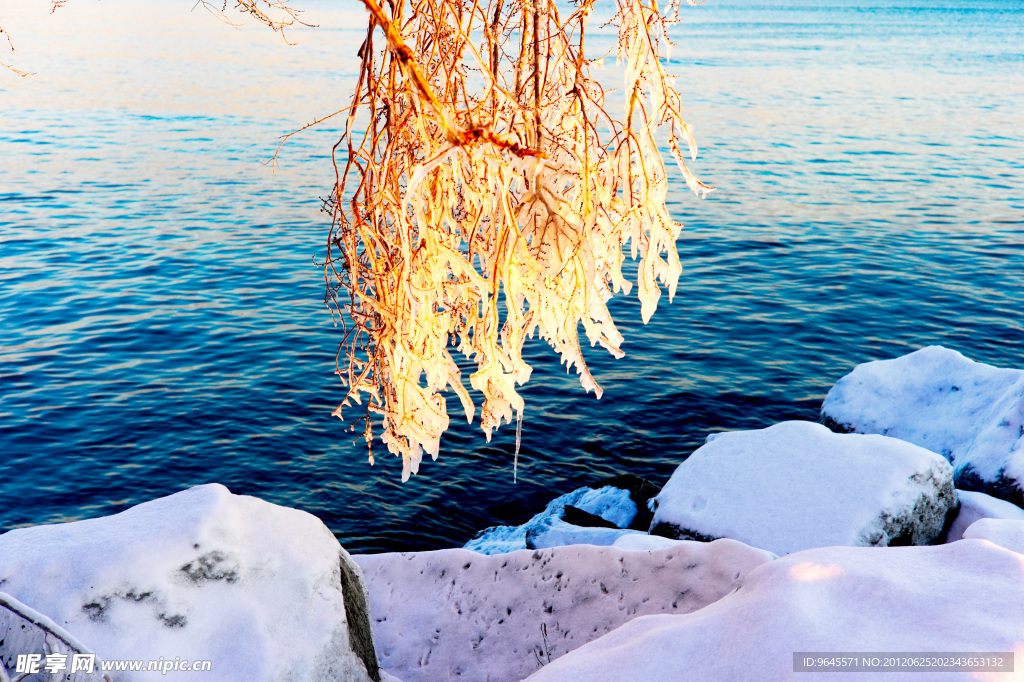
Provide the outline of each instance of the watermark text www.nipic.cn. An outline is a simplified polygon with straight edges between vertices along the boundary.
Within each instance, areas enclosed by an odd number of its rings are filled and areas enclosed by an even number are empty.
[[[70,654],[52,653],[44,656],[40,654],[23,654],[17,656],[15,672],[31,674],[45,671],[52,674],[81,672],[86,673],[93,673],[97,667],[96,654]],[[99,671],[106,672],[131,671],[131,672],[152,671],[163,674],[179,671],[210,671],[213,663],[209,660],[167,659],[161,658],[147,661],[139,660],[98,660]]]

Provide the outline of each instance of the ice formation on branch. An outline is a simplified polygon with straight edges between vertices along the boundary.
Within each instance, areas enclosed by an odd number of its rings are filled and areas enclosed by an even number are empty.
[[[680,111],[682,102],[660,62],[674,11],[662,17],[654,0],[620,0],[612,24],[618,28],[618,57],[624,68],[625,108],[621,119],[605,111],[605,90],[591,74],[595,60],[584,57],[584,35],[595,0],[580,1],[564,21],[552,0],[436,0],[406,4],[363,0],[372,17],[360,51],[361,71],[343,139],[348,157],[339,163],[326,275],[329,302],[338,308],[346,333],[339,352],[338,372],[350,390],[334,414],[366,398],[365,439],[373,443],[371,412],[383,415],[381,440],[403,460],[403,480],[417,471],[423,450],[436,457],[449,417],[444,391],[451,387],[471,422],[476,410],[450,348],[462,353],[476,365],[468,384],[482,393],[481,426],[486,434],[522,413],[525,401],[515,388],[528,380],[532,370],[521,355],[525,338],[538,332],[579,375],[585,389],[603,393],[583,359],[578,331],[581,322],[588,341],[620,357],[622,338],[606,306],[613,293],[631,290],[621,270],[625,251],[639,259],[638,291],[644,323],[653,315],[664,285],[672,299],[681,270],[675,243],[681,228],[666,211],[667,173],[654,136],[664,134],[690,188],[700,196],[710,191],[685,166],[681,145],[694,157],[697,148]]]

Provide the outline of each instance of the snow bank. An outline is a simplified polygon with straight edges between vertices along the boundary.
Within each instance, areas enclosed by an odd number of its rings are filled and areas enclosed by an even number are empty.
[[[977,521],[986,518],[1016,520],[1024,520],[1024,510],[1009,502],[979,492],[956,490],[960,506],[959,511],[946,536],[946,542],[951,542],[961,539],[966,529]]]
[[[134,507],[115,516],[16,530],[0,535],[0,589],[56,622],[106,660],[211,660],[211,671],[174,672],[174,680],[221,681],[371,679],[367,666],[377,675],[359,570],[323,523],[311,514],[232,494],[221,485],[204,485]],[[160,672],[139,673],[112,673],[115,680],[167,680]]]
[[[916,444],[941,454],[954,465],[957,486],[967,490],[978,490],[1024,507],[1024,371],[999,368],[971,361],[956,351],[933,345],[895,359],[861,364],[835,384],[822,405],[822,421],[837,431],[884,434]]]
[[[630,552],[611,547],[575,546],[486,556],[462,549],[417,553],[354,556],[364,571],[369,589],[375,641],[382,669],[408,682],[456,679],[501,681],[519,680],[553,660],[640,615],[656,613],[688,613],[713,602],[735,589],[747,571],[773,558],[770,554],[727,539],[709,543],[687,542],[648,552]]]
[[[628,490],[611,486],[605,486],[597,489],[583,487],[552,500],[542,511],[520,526],[494,526],[483,531],[475,538],[464,545],[465,549],[489,555],[509,552],[521,549],[535,549],[574,544],[610,545],[623,535],[634,531],[626,530],[638,513],[637,507]],[[617,529],[585,527],[565,523],[562,519],[567,504],[599,517],[617,527]]]
[[[530,678],[530,682],[726,680],[809,680],[833,677],[821,674],[794,672],[794,652],[1014,652],[1016,671],[1024,658],[1024,557],[986,542],[969,540],[934,547],[853,548],[833,547],[798,552],[755,568],[745,577],[739,590],[699,611],[684,615],[643,616],[551,663]],[[918,681],[959,678],[948,673],[887,673],[870,679]],[[843,673],[834,675],[837,680],[870,678]],[[1018,679],[1004,673],[974,679]]]
[[[1003,547],[1019,554],[1024,554],[1024,520],[1009,520],[988,518],[979,520],[966,529],[963,536],[964,539],[974,539],[987,540],[999,546]]]
[[[834,545],[879,546],[894,544],[927,544],[942,536],[946,519],[956,502],[950,465],[935,453],[899,440],[880,436],[836,434],[816,423],[791,421],[760,430],[714,434],[707,443],[681,463],[658,496],[651,534],[702,540],[727,537],[783,555],[797,550]]]

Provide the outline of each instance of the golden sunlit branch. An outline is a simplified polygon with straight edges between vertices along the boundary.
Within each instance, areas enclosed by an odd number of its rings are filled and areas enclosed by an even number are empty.
[[[583,359],[577,328],[582,325],[589,341],[620,357],[622,339],[605,304],[614,293],[632,288],[621,272],[625,246],[641,257],[638,290],[644,322],[652,315],[664,285],[672,297],[681,268],[674,244],[681,228],[667,213],[668,177],[653,134],[664,129],[685,177],[698,195],[712,189],[692,178],[678,153],[680,135],[695,152],[677,93],[661,66],[666,21],[651,0],[620,0],[613,23],[619,30],[618,58],[625,64],[625,92],[634,93],[618,121],[605,110],[605,88],[594,78],[583,50],[586,21],[594,0],[582,2],[563,24],[552,0],[426,0],[412,4],[363,0],[370,14],[357,87],[343,137],[336,149],[346,152],[330,205],[333,221],[325,267],[327,298],[344,327],[336,371],[349,388],[335,415],[366,397],[364,438],[372,442],[371,416],[382,415],[381,440],[403,460],[403,479],[417,471],[424,450],[436,457],[449,418],[443,391],[454,389],[470,422],[477,412],[451,351],[460,351],[475,368],[468,383],[483,396],[479,421],[487,436],[503,422],[520,421],[525,404],[516,387],[527,382],[533,369],[522,358],[524,339],[538,333],[580,374],[585,389],[602,392]],[[383,33],[383,46],[374,49],[375,30]]]

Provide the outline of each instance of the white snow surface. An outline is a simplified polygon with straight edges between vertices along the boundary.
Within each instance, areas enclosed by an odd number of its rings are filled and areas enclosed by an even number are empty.
[[[675,546],[682,543],[694,542],[690,540],[677,540],[659,536],[639,533],[635,534],[625,535],[617,539],[613,544],[614,547],[628,551],[651,551]]]
[[[655,613],[688,613],[716,601],[735,589],[747,571],[773,558],[770,554],[727,539],[710,543],[686,542],[647,552],[626,551],[617,548],[581,545],[487,556],[463,549],[401,554],[354,555],[368,583],[375,642],[381,668],[407,682],[461,679],[498,681],[522,679],[544,665],[638,616]]]
[[[946,542],[952,542],[962,538],[966,529],[979,520],[984,518],[1015,520],[1024,520],[1024,510],[1014,504],[980,492],[957,490],[957,495],[960,502],[960,509],[947,534]]]
[[[584,527],[571,524],[552,516],[548,516],[545,524],[539,524],[530,535],[530,547],[536,549],[582,544],[600,546],[606,546],[614,544],[623,537],[635,535],[647,536],[647,534],[637,530],[601,527]]]
[[[975,522],[964,532],[963,539],[974,539],[987,540],[995,544],[1020,554],[1024,555],[1024,520],[1011,520],[987,518]]]
[[[174,672],[174,680],[257,682],[263,680],[369,679],[362,663],[350,649],[340,572],[340,545],[319,519],[305,512],[230,493],[224,486],[210,483],[145,503],[115,515],[89,520],[19,529],[0,535],[0,589],[58,623],[104,659],[155,660],[160,659],[212,660],[212,671]],[[168,680],[158,672],[111,673],[115,680]]]
[[[930,346],[898,358],[861,364],[834,385],[823,403],[822,414],[847,430],[863,433],[883,434],[910,442],[940,453],[954,464],[959,484],[963,473],[972,472],[986,482],[997,482],[1001,476],[1021,486],[1024,479],[1024,370],[998,368],[970,360],[958,352],[939,346]]]
[[[814,422],[788,421],[760,430],[719,433],[681,463],[657,497],[657,505],[651,529],[660,535],[688,531],[692,537],[731,538],[781,555],[813,547],[885,545],[901,533],[902,522],[916,526],[919,513],[924,509],[927,527],[914,536],[917,545],[930,542],[941,532],[947,511],[955,502],[951,467],[941,456],[906,442],[877,435],[837,434]]]
[[[855,673],[813,674],[793,671],[795,652],[1013,652],[1017,672],[1024,655],[1024,557],[984,541],[966,540],[941,546],[868,548],[830,547],[798,552],[759,566],[746,575],[739,590],[690,615],[645,615],[547,665],[528,679],[532,682],[594,682],[635,680],[675,682],[679,680],[819,680],[881,679],[914,682],[954,679],[1021,679],[1020,674],[890,672],[876,676]]]
[[[598,516],[624,529],[632,522],[638,511],[636,505],[630,498],[629,491],[611,486],[596,488],[583,487],[561,496],[549,502],[545,509],[520,526],[498,526],[490,527],[464,545],[465,549],[491,555],[527,548],[527,533],[539,538],[536,547],[546,547],[575,544],[609,545],[624,534],[635,532],[605,528],[584,528],[561,521],[565,505],[571,505]]]

